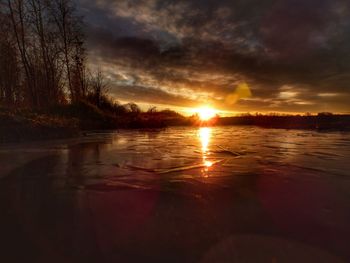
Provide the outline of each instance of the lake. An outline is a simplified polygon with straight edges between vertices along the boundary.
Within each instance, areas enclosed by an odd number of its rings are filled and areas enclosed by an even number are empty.
[[[84,137],[75,139],[5,145],[0,146],[0,258],[4,262],[132,262],[139,261],[158,262],[350,262],[350,132],[322,132],[298,130],[268,129],[253,127],[231,127],[171,128],[159,131],[124,131],[87,133]]]

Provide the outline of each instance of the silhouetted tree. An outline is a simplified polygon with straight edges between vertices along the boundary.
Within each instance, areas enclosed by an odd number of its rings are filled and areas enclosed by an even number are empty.
[[[100,69],[98,69],[95,73],[91,73],[90,76],[89,86],[90,90],[91,97],[93,98],[93,103],[98,106],[101,106],[101,100],[103,95],[107,92],[108,84],[105,78]]]
[[[0,103],[1,103],[7,106],[12,106],[18,102],[22,99],[21,94],[19,83],[18,75],[20,74],[20,70],[18,66],[18,57],[15,40],[9,32],[13,31],[12,30],[11,25],[8,14],[6,14],[0,11],[0,72]],[[5,10],[3,3],[0,2],[0,10]]]
[[[153,106],[151,107],[146,111],[149,113],[156,113],[157,111],[157,107]]]
[[[136,115],[141,113],[141,110],[137,104],[133,103],[129,103],[125,105],[125,106],[129,112]]]
[[[86,96],[87,92],[86,63],[85,59],[84,36],[82,28],[82,18],[77,15],[73,0],[0,0],[0,30],[1,34],[0,45],[1,50],[0,61],[1,69],[0,74],[0,102],[11,104],[21,101],[34,108],[43,108],[65,102],[65,91],[69,96],[72,102]]]

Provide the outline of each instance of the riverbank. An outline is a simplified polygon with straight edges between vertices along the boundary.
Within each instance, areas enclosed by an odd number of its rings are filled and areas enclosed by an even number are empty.
[[[190,125],[189,119],[184,117],[177,113],[169,110],[162,111],[144,112],[139,111],[135,112],[126,110],[122,114],[106,110],[102,110],[94,105],[87,102],[79,102],[79,103],[55,107],[44,111],[23,109],[12,109],[0,108],[0,143],[56,139],[76,137],[85,133],[86,131],[97,130],[134,129],[158,129],[170,126],[186,126]]]
[[[12,111],[1,109],[0,112],[0,143],[14,142],[18,142],[32,140],[36,140],[53,139],[74,137],[79,135],[78,120],[73,118],[67,118],[60,116],[60,117],[48,114],[20,111]]]
[[[170,110],[159,111],[155,110],[144,112],[138,109],[129,109],[125,106],[120,106],[111,110],[103,108],[99,108],[91,103],[82,101],[82,102],[60,106],[43,111],[37,111],[22,109],[11,109],[0,108],[0,143],[43,140],[77,137],[83,134],[87,131],[96,130],[139,129],[161,129],[172,126],[254,126],[266,128],[285,129],[311,130],[322,131],[350,131],[350,115],[344,115],[322,114],[310,116],[290,116],[254,115],[227,117],[216,117],[207,122],[199,120],[198,116],[185,117],[180,114]]]
[[[317,115],[304,116],[300,115],[289,115],[285,116],[281,115],[253,115],[219,118],[215,124],[225,126],[228,125],[251,125],[260,127],[265,128],[288,129],[312,130],[325,131],[350,131],[350,115],[338,115],[326,113],[321,113]]]

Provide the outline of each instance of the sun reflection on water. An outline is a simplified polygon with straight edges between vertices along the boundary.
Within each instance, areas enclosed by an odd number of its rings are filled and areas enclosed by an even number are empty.
[[[207,127],[203,127],[199,129],[199,137],[201,142],[202,148],[202,157],[204,166],[205,166],[202,172],[205,177],[208,177],[207,171],[208,173],[209,169],[213,164],[214,163],[208,160],[210,139],[211,139],[212,128]]]
[[[205,127],[203,127],[199,129],[199,136],[201,141],[202,147],[202,151],[204,154],[208,151],[209,141],[210,143],[211,132],[211,128]]]

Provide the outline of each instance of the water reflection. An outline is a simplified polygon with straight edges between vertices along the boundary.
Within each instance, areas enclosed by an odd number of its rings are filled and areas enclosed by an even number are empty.
[[[232,247],[240,246],[244,251],[264,248],[258,256],[272,258],[270,251],[283,251],[275,256],[290,255],[307,257],[298,261],[321,261],[310,257],[319,255],[314,248],[309,257],[302,243],[295,246],[296,252],[290,250],[291,244],[283,242],[297,240],[309,245],[333,252],[350,262],[350,254],[348,246],[350,242],[349,227],[350,209],[349,194],[350,182],[349,177],[350,133],[317,133],[310,131],[267,130],[249,127],[180,128],[171,128],[156,134],[133,131],[121,131],[110,136],[98,134],[87,136],[75,141],[35,143],[28,146],[0,146],[0,232],[1,262],[36,262],[40,261],[71,262],[137,262],[149,257],[163,263],[170,257],[177,262],[195,262],[203,254],[208,262],[214,262],[221,254],[232,256]],[[281,240],[273,239],[276,234],[282,239],[277,248],[273,245]],[[252,236],[237,235],[243,229]],[[167,253],[159,253],[160,246]]]
[[[211,132],[211,128],[205,127],[203,127],[199,129],[199,134],[202,146],[202,151],[204,155],[208,150],[209,142],[210,142]]]
[[[208,173],[209,169],[213,164],[214,163],[208,160],[209,150],[210,139],[211,139],[212,128],[207,127],[203,127],[199,129],[199,137],[201,142],[202,148],[202,157],[204,166],[205,166],[203,170],[202,169],[203,176],[207,177],[209,176]]]

